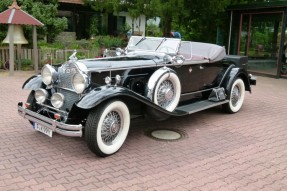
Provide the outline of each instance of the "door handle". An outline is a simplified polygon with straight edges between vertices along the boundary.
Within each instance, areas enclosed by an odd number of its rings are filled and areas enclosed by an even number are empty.
[[[205,68],[203,66],[199,66],[199,67],[201,70]]]

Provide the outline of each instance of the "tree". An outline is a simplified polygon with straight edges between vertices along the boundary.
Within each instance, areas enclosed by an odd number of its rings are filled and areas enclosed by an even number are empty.
[[[55,36],[59,34],[61,32],[68,27],[68,22],[66,18],[61,18],[57,17],[58,0],[18,0],[18,5],[21,6],[22,10],[23,10],[32,15],[44,24],[44,26],[38,28],[39,32],[38,34],[42,34],[43,36],[47,36],[47,40],[48,42],[52,42],[54,40]],[[4,11],[6,9],[12,4],[12,0],[1,0],[0,3],[0,11]],[[30,36],[31,34],[30,29],[31,28],[27,27],[25,28],[30,32],[26,33]]]
[[[132,19],[132,24],[133,25],[135,19],[139,17],[142,14],[146,15],[146,16],[151,14],[151,10],[150,1],[152,0],[84,0],[85,4],[89,5],[93,9],[100,12],[107,13],[118,13],[122,11],[127,11],[131,17]],[[133,26],[130,28],[132,29],[132,33],[134,33],[134,28]]]

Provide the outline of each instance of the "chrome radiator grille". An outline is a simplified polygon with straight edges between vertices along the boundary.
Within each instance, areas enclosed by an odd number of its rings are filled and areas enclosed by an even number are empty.
[[[68,63],[68,62],[58,69],[59,79],[57,87],[57,92],[62,93],[64,96],[64,105],[59,109],[64,110],[70,110],[74,103],[80,99],[80,97],[74,90],[72,84],[72,79],[74,75],[75,74],[79,72],[79,71],[76,65],[72,63]]]
[[[65,89],[58,88],[58,92],[63,94],[64,96],[64,103],[62,107],[59,109],[66,111],[66,110],[70,110],[74,103],[78,101],[80,98],[80,96],[76,93],[69,90],[65,90]]]
[[[58,71],[59,75],[59,80],[58,87],[59,87],[72,90],[73,91],[72,83],[72,79],[73,75],[79,72],[77,67],[72,63],[67,63],[60,67]]]

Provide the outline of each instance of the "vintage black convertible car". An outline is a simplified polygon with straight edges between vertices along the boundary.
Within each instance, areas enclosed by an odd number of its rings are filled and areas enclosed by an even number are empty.
[[[23,117],[29,120],[35,129],[51,137],[54,132],[67,136],[80,137],[84,135],[90,150],[100,156],[107,156],[115,153],[121,148],[127,136],[130,126],[130,120],[137,116],[146,116],[158,120],[164,120],[171,116],[183,116],[209,108],[221,105],[226,112],[233,113],[238,112],[243,104],[245,91],[251,92],[251,85],[256,85],[256,78],[246,73],[247,57],[235,56],[226,56],[224,47],[211,44],[185,41],[179,39],[132,36],[125,50],[119,48],[114,51],[106,51],[104,58],[77,60],[76,51],[64,65],[46,65],[42,68],[41,74],[30,77],[23,85],[23,89],[32,90],[26,102],[18,104],[18,113]]]

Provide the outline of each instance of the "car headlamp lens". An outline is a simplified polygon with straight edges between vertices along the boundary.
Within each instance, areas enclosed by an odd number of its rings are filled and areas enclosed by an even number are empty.
[[[84,74],[80,73],[76,73],[73,77],[72,82],[74,90],[79,94],[83,92],[88,85],[88,77]]]
[[[110,85],[112,80],[111,79],[108,75],[106,78],[105,76],[105,83],[108,85]]]
[[[117,74],[115,77],[116,81],[116,85],[120,83],[121,81],[121,76]]]
[[[40,103],[41,104],[45,102],[47,98],[48,94],[48,92],[44,89],[39,89],[35,91],[35,97],[36,101]]]
[[[51,98],[51,104],[56,108],[61,108],[63,106],[64,102],[64,95],[60,93],[54,93]]]
[[[58,74],[56,70],[50,65],[47,64],[42,68],[41,73],[42,80],[44,84],[49,85],[54,82],[58,79]]]
[[[121,56],[122,55],[124,51],[120,48],[116,48],[116,51],[115,52],[117,56]]]
[[[184,56],[180,55],[178,55],[174,57],[174,62],[175,60],[176,64],[183,64],[185,60]]]

